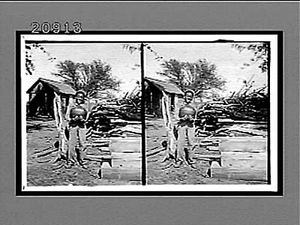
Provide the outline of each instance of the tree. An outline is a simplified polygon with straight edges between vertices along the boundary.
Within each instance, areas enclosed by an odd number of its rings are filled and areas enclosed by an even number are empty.
[[[79,73],[79,68],[80,64],[78,63],[74,63],[73,61],[69,60],[65,60],[64,62],[60,62],[56,65],[58,68],[58,73],[54,74],[64,79],[64,82],[68,84],[74,88],[76,90],[82,89],[84,85],[82,84],[81,80],[82,80]]]
[[[214,88],[221,90],[225,83],[225,81],[218,77],[216,71],[216,65],[208,62],[206,59],[200,59],[194,63],[188,62],[182,62],[172,59],[168,61],[164,61],[161,65],[163,68],[163,72],[160,72],[161,75],[168,77],[171,82],[177,85],[180,89],[184,91],[188,89],[195,91],[196,96],[199,96],[201,92]]]
[[[111,66],[105,63],[100,60],[95,60],[90,63],[76,63],[70,60],[65,60],[64,62],[60,62],[57,65],[58,69],[58,73],[54,74],[64,79],[64,82],[70,85],[76,90],[85,90],[88,96],[92,95],[95,91],[109,89],[118,90],[120,83],[120,81],[113,77],[111,73]]]
[[[111,71],[111,66],[105,63],[104,63],[100,60],[95,60],[90,64],[89,65],[89,74],[88,78],[88,82],[85,88],[87,90],[91,90],[95,88],[95,87],[99,89],[100,90],[110,89],[114,90],[118,90],[119,86],[121,82],[112,76]],[[85,67],[85,71],[88,71],[86,68]]]
[[[262,73],[267,72],[269,68],[269,43],[267,42],[258,42],[260,43],[244,44],[232,44],[232,47],[236,49],[240,52],[244,51],[245,50],[251,51],[253,54],[253,56],[248,63],[244,63],[244,66],[250,66],[255,64],[258,63],[258,68],[260,68]]]

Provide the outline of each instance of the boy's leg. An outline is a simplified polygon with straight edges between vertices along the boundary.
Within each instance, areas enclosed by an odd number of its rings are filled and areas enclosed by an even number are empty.
[[[185,157],[184,149],[186,138],[186,126],[179,126],[178,128],[178,132],[177,149],[177,155],[176,159],[179,160],[184,161]]]
[[[77,137],[78,129],[77,127],[70,127],[69,132],[69,145],[67,157],[68,161],[72,161],[70,162],[75,163],[76,161],[76,153],[75,149],[77,141]]]
[[[79,154],[77,158],[78,158],[80,164],[84,163],[83,162],[83,157],[84,159],[83,153],[84,155],[83,149],[85,148],[86,144],[86,132],[87,132],[85,128],[80,128],[78,129],[79,141],[79,149],[78,154]]]
[[[82,148],[84,148],[86,144],[86,129],[84,128],[80,128],[78,129],[79,141],[79,146]]]
[[[193,159],[192,161],[193,155],[193,150],[195,143],[195,128],[193,127],[188,127],[187,130],[187,139],[188,145],[187,158],[189,162],[193,163]]]

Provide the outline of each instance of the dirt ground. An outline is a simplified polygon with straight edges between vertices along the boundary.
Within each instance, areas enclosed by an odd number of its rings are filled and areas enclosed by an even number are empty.
[[[255,181],[219,178],[207,177],[207,170],[209,167],[208,161],[197,161],[196,168],[192,168],[186,164],[181,165],[181,167],[177,168],[173,167],[175,161],[171,160],[163,162],[166,155],[166,151],[161,151],[160,153],[147,157],[147,184],[157,184],[155,185],[164,184],[266,184],[262,181]],[[158,149],[161,144],[162,140],[167,140],[165,128],[162,119],[149,119],[146,123],[146,132],[147,148],[146,152],[154,151],[152,149]]]
[[[58,155],[56,151],[44,157],[37,157],[44,149],[49,148],[58,140],[58,134],[54,120],[47,118],[27,119],[27,178],[28,186],[66,186],[70,185],[79,186],[119,185],[139,185],[142,181],[134,180],[129,180],[124,177],[113,176],[110,178],[105,178],[99,179],[96,172],[87,164],[88,169],[84,169],[76,165],[69,170],[64,167],[64,161],[54,162]],[[196,169],[184,164],[179,168],[175,168],[172,161],[162,162],[165,156],[165,151],[161,151],[160,153],[147,157],[147,184],[236,184],[264,184],[265,182],[259,181],[255,181],[207,177],[206,174],[209,165],[207,161],[197,161]],[[161,142],[166,139],[166,134],[162,119],[146,120],[146,153],[161,148]]]
[[[49,155],[41,157],[36,157],[45,149],[53,146],[54,142],[58,140],[58,132],[55,126],[55,120],[45,117],[41,118],[27,119],[27,186],[66,186],[70,185],[77,186],[88,186],[111,185],[137,185],[141,183],[140,181],[129,181],[125,179],[121,179],[115,178],[107,179],[104,177],[101,179],[98,178],[96,171],[89,169],[91,168],[87,160],[87,169],[84,169],[78,166],[74,166],[69,169],[64,168],[65,160],[56,162],[55,161],[58,155],[56,151]]]

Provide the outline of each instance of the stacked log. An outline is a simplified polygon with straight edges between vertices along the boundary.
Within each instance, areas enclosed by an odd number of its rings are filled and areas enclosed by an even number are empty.
[[[244,129],[244,132],[240,129],[235,130],[233,129],[223,129],[225,124],[220,121],[228,119],[235,121],[237,124],[239,121],[256,122],[262,121],[265,123],[267,122],[269,109],[269,99],[268,94],[262,91],[266,88],[264,87],[249,93],[248,89],[241,94],[240,93],[233,95],[229,98],[226,98],[204,103],[198,108],[197,113],[197,118],[195,123],[197,136],[203,136],[220,134],[223,136],[227,136],[234,135],[235,132],[243,133],[250,135],[265,135],[263,134],[255,134],[258,132],[253,132]]]
[[[138,91],[130,94],[127,93],[123,98],[119,99],[103,99],[96,105],[92,108],[90,116],[87,122],[87,128],[89,128],[88,137],[96,138],[117,137],[132,137],[141,135],[141,110],[141,99],[140,92]]]

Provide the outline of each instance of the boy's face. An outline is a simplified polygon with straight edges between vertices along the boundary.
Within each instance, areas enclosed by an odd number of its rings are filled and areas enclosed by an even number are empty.
[[[193,99],[193,94],[191,92],[187,92],[185,95],[185,102],[187,103],[191,103]]]
[[[84,103],[84,97],[83,93],[77,93],[75,99],[75,100],[77,104],[81,104]]]

